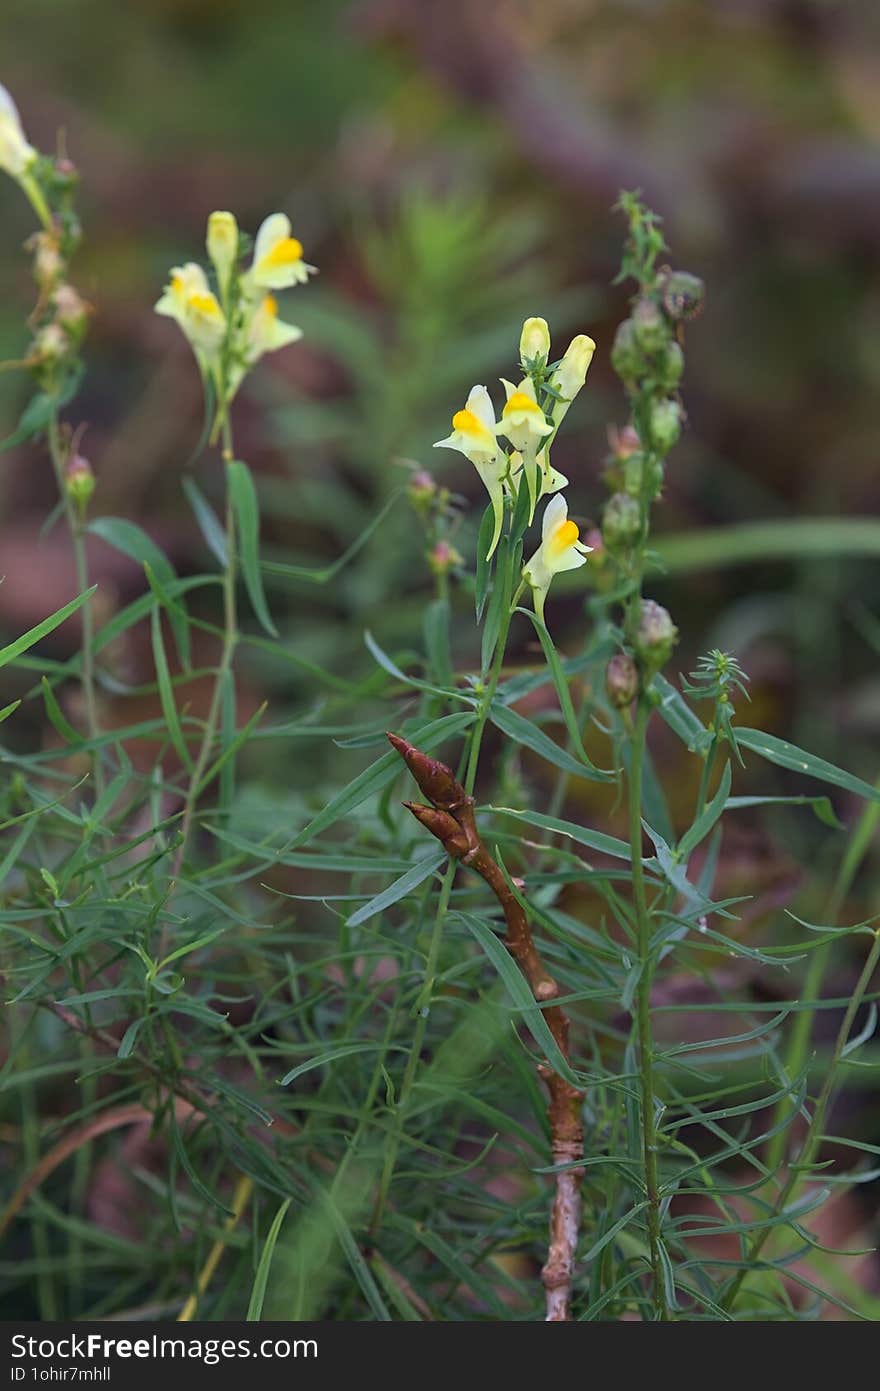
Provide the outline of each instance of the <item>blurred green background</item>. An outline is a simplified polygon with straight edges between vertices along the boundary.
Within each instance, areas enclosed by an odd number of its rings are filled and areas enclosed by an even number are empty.
[[[599,510],[606,426],[625,417],[607,354],[628,290],[613,284],[624,229],[612,209],[619,188],[639,186],[664,217],[674,263],[706,278],[708,309],[689,333],[685,395],[690,425],[673,458],[661,526],[675,535],[756,519],[876,514],[880,500],[876,429],[880,339],[880,96],[877,6],[816,0],[616,0],[356,0],[135,0],[6,0],[0,21],[2,79],[16,95],[30,136],[45,149],[60,140],[82,171],[86,240],[77,262],[79,283],[96,310],[89,346],[90,377],[69,418],[89,422],[84,445],[99,477],[98,510],[137,517],[184,571],[204,564],[203,548],[179,487],[202,424],[198,378],[182,338],[151,310],[170,264],[201,254],[206,213],[229,206],[252,231],[272,208],[283,207],[321,275],[285,307],[307,338],[263,365],[238,407],[238,447],[261,478],[267,555],[315,566],[338,556],[407,476],[405,460],[433,468],[448,486],[477,501],[481,487],[463,458],[429,451],[473,382],[511,373],[521,318],[544,313],[561,351],[571,332],[590,331],[600,345],[587,387],[554,453],[581,522]],[[653,584],[685,633],[678,666],[715,643],[735,650],[754,678],[755,720],[863,769],[880,720],[875,677],[880,566],[861,557],[816,558],[808,548],[791,559],[680,569]],[[278,580],[271,597],[295,656],[350,674],[371,669],[360,635],[367,623],[389,644],[412,643],[431,583],[418,531],[402,503],[355,563],[325,589]],[[71,575],[61,528],[39,535],[53,498],[50,474],[33,445],[3,459],[0,622],[20,629],[69,595]],[[11,183],[1,189],[0,358],[18,357],[33,291],[17,247],[29,231],[29,211]],[[137,568],[96,541],[93,562],[109,604],[141,589]],[[255,656],[254,686],[295,704],[311,694],[306,674]],[[564,646],[584,631],[581,598],[572,591],[555,601],[554,626]],[[0,373],[0,423],[11,429],[28,389],[18,373]],[[118,657],[128,680],[148,680],[148,653],[129,649]],[[466,522],[458,545],[469,560],[473,523]],[[199,479],[211,491],[211,461],[201,462]]]

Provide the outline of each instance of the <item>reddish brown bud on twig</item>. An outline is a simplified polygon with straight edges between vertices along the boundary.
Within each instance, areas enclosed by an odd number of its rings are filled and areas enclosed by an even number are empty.
[[[451,858],[463,858],[469,848],[467,837],[457,822],[448,812],[416,803],[404,802],[403,804],[426,829],[439,840]]]
[[[433,759],[399,736],[388,732],[387,738],[404,760],[423,794],[436,807],[452,810],[467,801],[467,794],[449,767],[438,760]]]

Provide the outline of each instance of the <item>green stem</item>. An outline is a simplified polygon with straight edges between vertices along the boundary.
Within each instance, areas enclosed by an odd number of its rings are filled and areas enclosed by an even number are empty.
[[[77,586],[80,594],[89,588],[88,565],[83,517],[69,494],[65,474],[67,452],[62,442],[58,409],[54,407],[50,416],[47,429],[48,444],[57,486],[73,548]],[[94,742],[100,735],[95,685],[94,652],[94,619],[91,599],[82,607],[82,677],[81,682],[86,711],[86,719],[89,738]],[[97,796],[103,789],[103,775],[100,760],[100,751],[96,750],[93,756],[93,768]]]
[[[392,1134],[389,1141],[369,1228],[371,1242],[375,1240],[386,1208],[403,1133],[405,1114],[419,1064],[426,1034],[437,971],[445,919],[449,904],[457,866],[455,861],[450,861],[443,879],[434,919],[425,967],[424,982],[416,1003],[417,1014],[412,1043],[402,1081]],[[464,783],[467,793],[471,796],[475,784],[482,742],[492,702],[496,693],[503,665],[512,616],[519,594],[519,590],[513,601],[505,604],[494,657],[489,678],[484,688],[470,741]]]
[[[18,182],[26,195],[44,228],[48,231],[53,230],[52,215],[44,195],[35,178],[30,174],[26,172],[19,176]]]
[[[224,625],[223,643],[211,701],[200,746],[188,785],[181,822],[181,838],[173,861],[172,877],[178,877],[185,854],[198,799],[203,789],[202,785],[217,732],[222,708],[223,692],[233,665],[238,639],[236,596],[236,543],[235,520],[231,492],[227,486],[225,521],[227,560],[223,583]],[[228,464],[234,457],[232,434],[228,412],[224,412],[222,423],[224,463]]]
[[[651,920],[647,905],[642,857],[643,853],[641,814],[642,804],[642,776],[646,733],[651,707],[642,697],[639,702],[631,737],[631,750],[629,774],[629,829],[632,875],[633,905],[635,911],[641,972],[637,1000],[637,1016],[644,1172],[648,1207],[647,1220],[655,1318],[665,1321],[668,1317],[661,1253],[660,1203],[657,1152],[656,1109],[653,1069],[653,1044],[651,1014]]]
[[[857,1014],[869,986],[880,957],[880,929],[872,931],[873,942],[840,1026],[832,1054],[797,1161],[791,1168],[775,1203],[774,1216],[783,1215],[806,1171],[812,1166],[824,1133],[827,1116],[838,1082],[838,1070]],[[731,1309],[747,1276],[757,1260],[775,1224],[768,1219],[768,1223],[755,1237],[745,1259],[743,1268],[732,1281],[722,1305],[726,1310]]]
[[[705,808],[712,771],[719,741],[716,734],[707,752],[702,772],[694,818],[694,822],[699,818]]]

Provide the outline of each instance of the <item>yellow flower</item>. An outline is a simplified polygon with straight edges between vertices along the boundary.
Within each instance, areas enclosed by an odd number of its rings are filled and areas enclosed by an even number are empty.
[[[550,384],[562,399],[553,402],[552,417],[554,425],[558,427],[568,410],[571,403],[583,386],[589,366],[596,348],[594,340],[586,335],[578,335],[572,341],[550,379]]]
[[[537,402],[534,384],[529,377],[523,379],[518,387],[505,379],[501,379],[505,389],[507,400],[502,412],[499,432],[506,435],[514,447],[522,456],[522,468],[525,476],[530,498],[529,522],[531,524],[539,494],[537,456],[544,440],[553,433],[553,428],[546,420]]]
[[[266,353],[276,351],[302,338],[302,332],[298,327],[281,321],[278,317],[278,305],[275,297],[267,293],[252,310],[245,323],[239,354],[239,360],[230,371],[230,398],[237,389],[249,369]]]
[[[550,351],[550,336],[547,321],[539,317],[533,317],[525,320],[522,330],[520,344],[520,357],[524,368],[527,363],[539,361],[546,364]]]
[[[210,214],[207,225],[206,248],[217,275],[221,291],[225,298],[231,271],[238,258],[239,232],[236,218],[232,213],[224,211],[215,211]]]
[[[552,433],[552,427],[546,420],[537,402],[534,385],[530,378],[524,378],[518,386],[502,378],[507,398],[498,432],[506,435],[514,447],[525,455],[536,455],[542,439]]]
[[[494,515],[494,532],[486,558],[492,555],[500,537],[503,522],[504,502],[503,480],[507,473],[508,467],[506,455],[499,448],[497,438],[498,428],[491,400],[485,386],[477,385],[472,388],[464,408],[456,412],[452,420],[452,433],[444,439],[435,443],[433,447],[449,448],[462,453],[474,466],[488,492]]]
[[[198,356],[208,361],[217,355],[226,333],[226,318],[215,295],[210,290],[206,275],[200,266],[192,262],[172,269],[169,283],[155,307],[157,313],[173,318],[179,325]]]
[[[542,520],[542,540],[538,549],[523,569],[523,576],[532,588],[535,611],[542,620],[546,596],[554,575],[584,565],[592,548],[579,541],[579,531],[576,523],[568,519],[566,499],[558,492],[547,505]]]
[[[274,213],[265,219],[257,233],[252,266],[247,275],[247,284],[256,289],[283,289],[305,282],[316,269],[304,262],[302,245],[292,234],[290,219],[283,213]]]
[[[0,83],[0,168],[16,179],[20,179],[36,156],[37,152],[29,143],[25,136],[16,104],[7,89]]]

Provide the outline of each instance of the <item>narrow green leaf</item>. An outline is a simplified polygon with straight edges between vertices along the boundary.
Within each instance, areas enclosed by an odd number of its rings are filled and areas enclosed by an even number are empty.
[[[651,685],[651,691],[660,697],[655,709],[662,719],[669,725],[691,752],[700,753],[707,751],[713,740],[713,733],[708,730],[677,689],[664,676],[657,674]]]
[[[435,681],[444,687],[452,686],[454,682],[450,643],[450,611],[448,598],[438,598],[426,606],[423,618],[423,632],[430,670]]]
[[[13,448],[38,434],[47,426],[55,408],[54,398],[41,392],[32,397],[25,407],[15,430],[0,442],[0,453]]]
[[[169,1125],[173,1148],[193,1186],[196,1191],[205,1201],[228,1217],[234,1217],[234,1212],[223,1203],[206,1187],[194,1167],[187,1151],[173,1108],[168,1110]]]
[[[492,929],[472,914],[461,912],[454,915],[459,918],[473,935],[498,973],[517,1011],[521,1013],[531,1034],[552,1068],[573,1086],[583,1086],[583,1079],[578,1078],[563,1055],[550,1030],[542,1010],[538,1005],[521,971],[512,958],[503,942]]]
[[[487,810],[499,814],[516,818],[530,825],[564,836],[600,853],[628,861],[630,860],[630,846],[622,840],[568,821],[535,812],[491,805]]]
[[[517,611],[526,615],[531,622],[539,638],[558,699],[568,733],[576,756],[589,768],[594,769],[593,775],[603,780],[613,775],[596,770],[584,748],[578,720],[571,697],[568,681],[561,659],[545,624],[531,609],[519,608]]]
[[[282,1202],[274,1217],[265,1241],[255,1275],[245,1321],[260,1321],[273,1255],[285,1216],[292,1200],[288,1198]]]
[[[4,666],[30,648],[55,629],[89,600],[97,589],[96,585],[90,588],[14,641],[0,650],[0,667]]]
[[[99,517],[90,522],[88,526],[89,532],[99,537],[115,549],[126,555],[140,566],[148,564],[161,585],[172,584],[177,578],[175,570],[162,551],[140,526],[128,520],[115,517]]]
[[[387,1045],[380,1043],[364,1043],[352,1043],[329,1048],[320,1054],[298,1065],[285,1074],[280,1080],[278,1085],[283,1087],[288,1085],[299,1077],[316,1068],[333,1062],[345,1057],[363,1053],[383,1051]]]
[[[185,477],[182,484],[184,492],[189,502],[206,545],[224,571],[228,563],[228,551],[225,533],[220,522],[205,496],[191,477]]]
[[[353,927],[381,913],[390,906],[404,898],[427,879],[433,875],[446,858],[445,852],[438,852],[417,863],[380,893],[366,903],[347,919],[348,926]]]
[[[686,861],[692,852],[710,832],[727,805],[731,782],[731,770],[729,761],[724,764],[721,780],[715,794],[689,829],[680,839],[677,849],[677,855],[680,860]]]
[[[260,568],[259,549],[259,510],[256,490],[251,472],[243,461],[234,460],[227,463],[227,475],[231,501],[235,517],[241,566],[245,582],[254,612],[265,630],[273,637],[279,636],[267,607]]]
[[[41,679],[41,684],[44,701],[48,718],[55,729],[68,743],[76,744],[80,742],[81,736],[65,717],[59,706],[49,681],[44,675]]]
[[[880,802],[880,790],[854,775],[788,742],[758,730],[736,727],[737,740],[740,744],[770,762],[787,769],[831,784],[869,801]]]
[[[392,509],[402,495],[402,490],[398,490],[391,495],[386,503],[365,529],[358,535],[350,547],[331,564],[323,567],[312,568],[270,561],[264,561],[261,568],[268,574],[321,584],[326,584],[349,563],[364,546]]]
[[[726,809],[734,809],[765,805],[778,805],[810,806],[818,820],[831,828],[841,830],[846,829],[837,817],[829,798],[823,795],[815,796],[741,796],[729,797],[726,804]]]
[[[404,769],[398,754],[392,750],[375,761],[329,802],[317,816],[284,847],[278,853],[299,848],[361,805],[366,799],[385,788]],[[461,733],[474,722],[474,712],[467,711],[441,718],[406,734],[408,738],[425,752],[429,752],[445,740]]]
[[[161,610],[154,606],[151,616],[151,631],[153,654],[161,705],[171,742],[188,772],[192,773],[192,761],[183,735],[170,676],[161,628]]]
[[[486,676],[491,665],[499,637],[503,615],[510,602],[510,586],[512,565],[510,539],[504,535],[499,543],[496,553],[494,579],[483,625],[481,645],[481,672]]]
[[[134,1020],[127,1028],[124,1033],[117,1050],[117,1058],[126,1059],[131,1055],[140,1029],[146,1022],[146,1016],[142,1015]]]
[[[591,780],[606,781],[609,775],[595,769],[591,762],[584,762],[577,759],[562,746],[558,744],[532,722],[509,707],[493,703],[490,712],[491,722],[516,743],[529,749],[547,761],[565,771],[571,776]]]
[[[475,583],[475,612],[477,625],[481,622],[489,592],[492,569],[492,561],[486,556],[494,534],[495,524],[494,510],[491,504],[486,509],[482,518],[477,543],[477,549]]]

